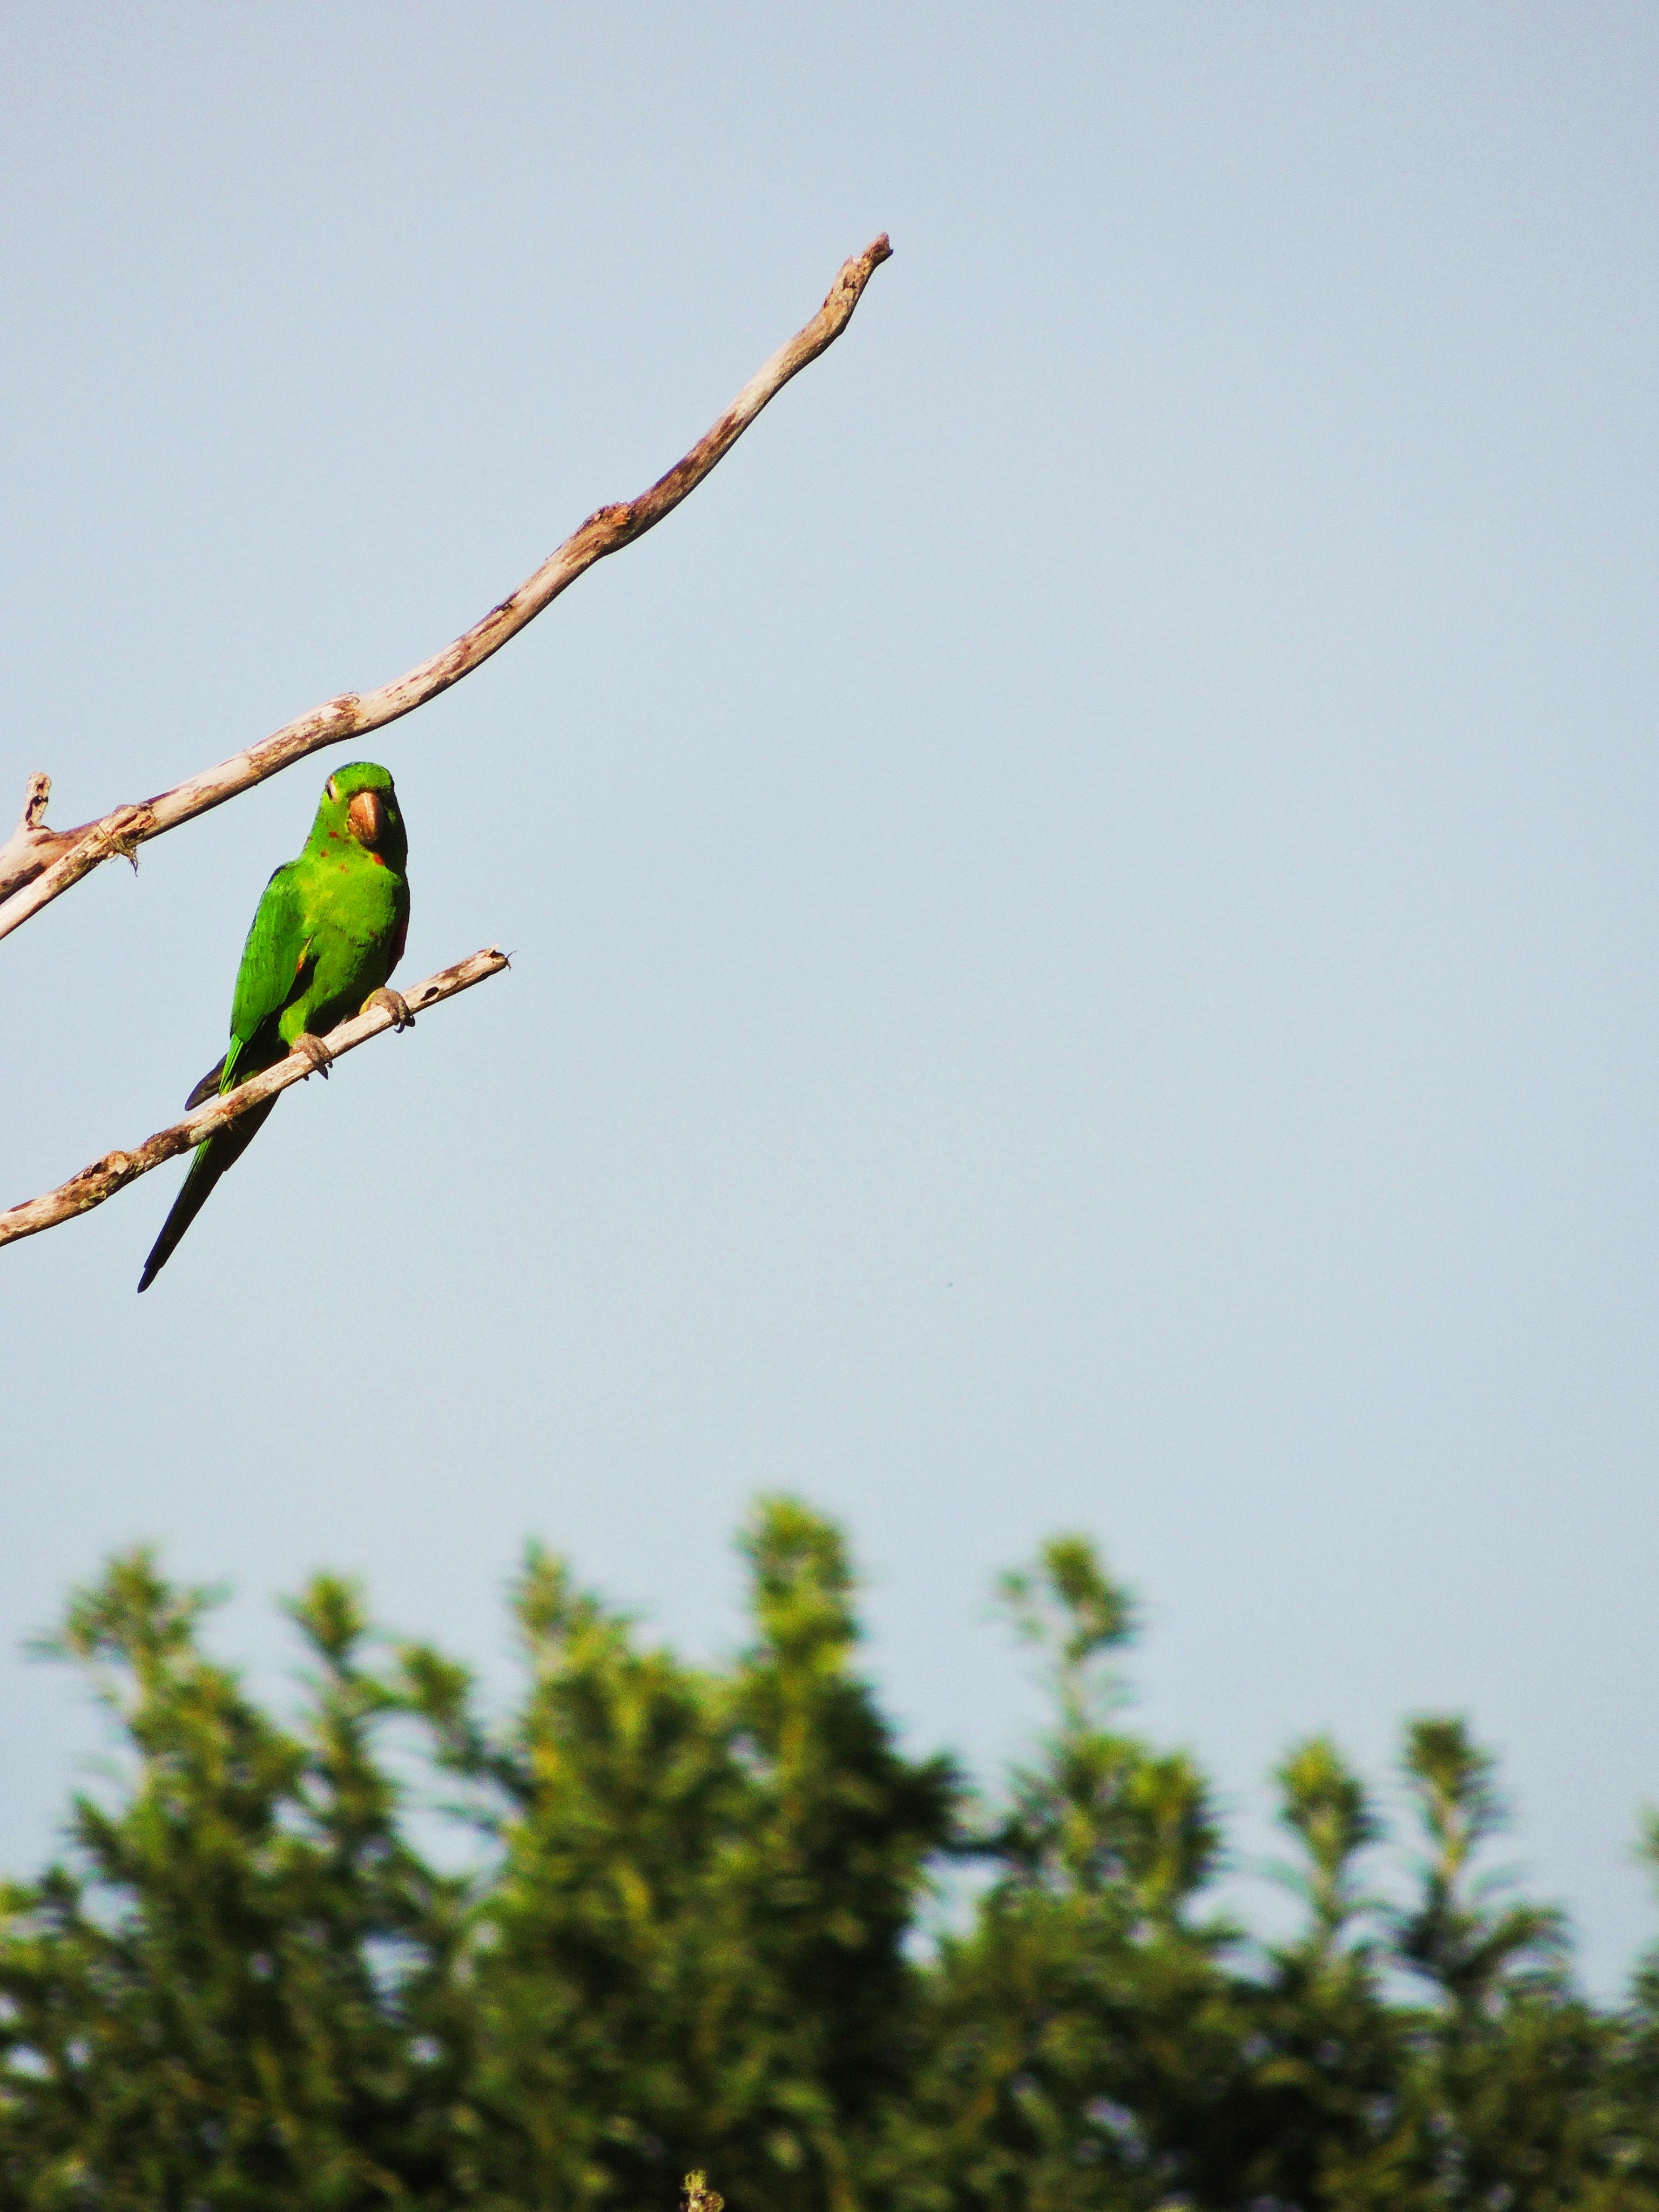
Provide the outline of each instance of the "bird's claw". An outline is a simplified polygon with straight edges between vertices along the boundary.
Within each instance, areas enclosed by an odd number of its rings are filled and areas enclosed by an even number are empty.
[[[323,1040],[308,1032],[301,1032],[295,1037],[291,1049],[298,1052],[310,1062],[311,1071],[319,1073],[325,1080],[330,1076],[332,1056]],[[308,1075],[301,1079],[309,1079]]]
[[[400,1033],[406,1028],[412,1028],[415,1024],[415,1017],[402,994],[389,987],[382,987],[369,996],[361,1011],[367,1012],[374,1008],[382,1008],[390,1013],[394,1029]]]

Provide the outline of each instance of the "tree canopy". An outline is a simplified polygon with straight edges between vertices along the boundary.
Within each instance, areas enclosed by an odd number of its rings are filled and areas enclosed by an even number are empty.
[[[798,1501],[769,1499],[743,1532],[751,1629],[728,1665],[686,1664],[532,1547],[512,1592],[523,1684],[509,1711],[489,1712],[467,1668],[436,1649],[376,1636],[353,1585],[319,1576],[290,1607],[307,1656],[303,1701],[288,1718],[268,1711],[202,1638],[209,1594],[173,1586],[141,1549],[71,1597],[52,1650],[89,1672],[127,1749],[117,1782],[75,1800],[62,1860],[0,1896],[0,2205],[21,2211],[483,2207],[492,2212],[668,2206],[694,2166],[741,2212],[1152,2212],[1152,2208],[1634,2211],[1659,2205],[1659,1949],[1638,1965],[1622,2002],[1597,2007],[1575,1986],[1565,1923],[1486,1869],[1504,1809],[1492,1759],[1455,1716],[1410,1721],[1401,1759],[1418,1830],[1384,1895],[1376,1888],[1385,1827],[1371,1791],[1324,1737],[1293,1747],[1276,1773],[1299,1920],[1288,1937],[1255,1938],[1216,1906],[1224,1840],[1212,1789],[1194,1759],[1127,1731],[1121,1668],[1135,1606],[1085,1538],[1058,1537],[1001,1588],[1015,1627],[1043,1653],[1053,1694],[1049,1729],[1000,1788],[979,1791],[951,1759],[908,1756],[860,1666],[854,1579],[841,1532]],[[1659,1821],[1642,1846],[1659,1868]]]

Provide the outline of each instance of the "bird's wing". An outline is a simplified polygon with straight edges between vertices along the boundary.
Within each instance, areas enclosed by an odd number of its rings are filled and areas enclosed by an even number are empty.
[[[263,894],[245,944],[234,990],[231,1018],[232,1040],[219,1084],[223,1090],[234,1086],[239,1066],[255,1036],[305,988],[305,975],[313,938],[304,912],[294,863],[277,868]]]

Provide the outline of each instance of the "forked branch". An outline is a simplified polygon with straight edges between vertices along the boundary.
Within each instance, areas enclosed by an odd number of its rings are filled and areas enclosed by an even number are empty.
[[[131,850],[121,838],[122,818],[134,810],[120,809],[100,823],[87,823],[64,831],[53,831],[44,823],[52,780],[41,771],[28,777],[22,811],[15,830],[0,848],[0,902],[18,887],[32,881],[82,841],[100,832],[106,840],[88,866],[115,850]]]
[[[260,1101],[270,1098],[313,1072],[314,1061],[297,1050],[274,1066],[154,1135],[131,1152],[112,1152],[55,1189],[0,1213],[0,1245],[35,1234],[96,1206],[143,1174],[196,1146]],[[433,975],[403,994],[410,1014],[422,1012],[507,968],[509,957],[497,948],[489,946]],[[393,1026],[394,1012],[385,1005],[373,1005],[330,1031],[322,1041],[333,1059]]]
[[[846,326],[872,272],[891,252],[884,234],[842,268],[819,313],[768,361],[704,437],[650,489],[629,502],[602,507],[588,518],[521,586],[446,648],[402,677],[367,694],[347,693],[319,705],[240,753],[150,799],[118,808],[100,819],[67,832],[52,833],[43,826],[45,778],[33,778],[23,823],[0,851],[0,938],[19,927],[114,852],[133,853],[138,844],[210,809],[320,748],[362,736],[398,719],[442,692],[493,654],[593,563],[631,542],[662,520],[707,476],[781,388],[828,347]]]

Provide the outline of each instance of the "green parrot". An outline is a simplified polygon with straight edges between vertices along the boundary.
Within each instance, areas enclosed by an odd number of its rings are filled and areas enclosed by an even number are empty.
[[[191,1109],[279,1062],[297,1046],[326,1077],[329,1057],[320,1036],[374,1000],[387,1006],[399,1030],[413,1022],[405,1001],[385,985],[404,952],[409,915],[406,834],[391,775],[382,765],[357,762],[336,770],[325,787],[313,824],[301,855],[273,873],[259,902],[241,957],[231,1010],[229,1045],[221,1062],[195,1086],[185,1103]],[[141,1293],[154,1281],[222,1175],[239,1159],[276,1103],[274,1098],[256,1106],[198,1146],[186,1178],[145,1263],[138,1286]]]

